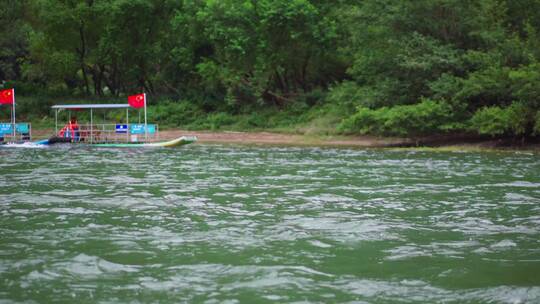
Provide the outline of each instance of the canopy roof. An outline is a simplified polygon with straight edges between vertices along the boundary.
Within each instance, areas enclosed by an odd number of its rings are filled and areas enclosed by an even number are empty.
[[[131,106],[128,104],[69,104],[67,105],[56,105],[52,106],[52,109],[109,109],[124,108],[128,108]]]

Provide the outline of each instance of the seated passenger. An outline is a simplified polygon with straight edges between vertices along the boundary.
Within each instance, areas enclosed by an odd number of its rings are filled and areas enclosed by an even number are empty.
[[[74,141],[78,141],[80,137],[79,130],[79,126],[78,126],[76,117],[73,117],[68,124],[65,125],[59,132],[58,136],[60,137],[67,138],[71,138],[73,142]]]

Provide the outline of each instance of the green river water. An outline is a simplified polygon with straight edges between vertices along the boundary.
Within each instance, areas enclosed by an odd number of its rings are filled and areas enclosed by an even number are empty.
[[[271,303],[540,303],[540,155],[508,152],[450,152],[210,145],[196,144],[178,149],[0,148],[0,302],[73,303],[149,303]]]

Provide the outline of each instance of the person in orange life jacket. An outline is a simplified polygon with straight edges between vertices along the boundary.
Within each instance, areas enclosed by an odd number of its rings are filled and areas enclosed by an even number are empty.
[[[58,135],[61,137],[67,138],[71,138],[75,141],[79,141],[79,127],[77,123],[77,119],[76,117],[72,117],[70,121],[61,129]]]

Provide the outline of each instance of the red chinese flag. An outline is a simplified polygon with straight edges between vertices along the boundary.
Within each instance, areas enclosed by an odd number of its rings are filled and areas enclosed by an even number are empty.
[[[128,96],[128,102],[131,107],[136,108],[141,108],[145,106],[145,94],[143,93],[141,94],[140,94]]]
[[[0,104],[13,104],[15,99],[14,96],[14,90],[13,88],[11,89],[0,90]]]

